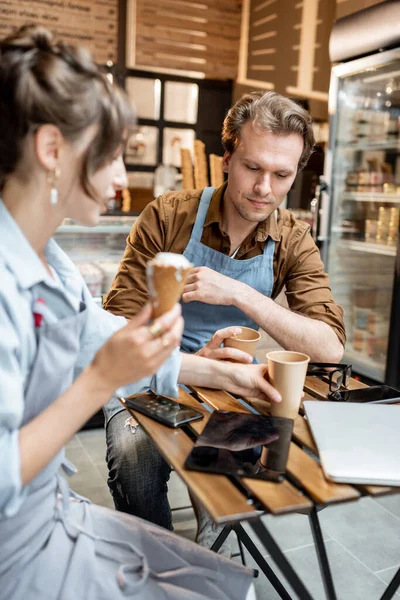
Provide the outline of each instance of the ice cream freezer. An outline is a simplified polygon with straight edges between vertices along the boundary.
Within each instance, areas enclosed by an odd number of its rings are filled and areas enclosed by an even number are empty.
[[[399,239],[400,189],[400,48],[393,48],[333,66],[329,93],[330,139],[325,165],[324,178],[327,188],[321,198],[320,212],[325,218],[326,229],[320,228],[319,240],[335,300],[344,308],[347,339],[344,361],[352,364],[355,372],[377,381],[400,387],[400,262]],[[379,17],[375,26],[379,27]]]
[[[78,225],[68,218],[56,231],[55,239],[76,265],[81,273],[93,297],[100,303],[102,295],[107,293],[117,272],[126,244],[126,239],[137,217],[129,216],[105,216],[100,219],[99,224],[94,227],[86,227]]]

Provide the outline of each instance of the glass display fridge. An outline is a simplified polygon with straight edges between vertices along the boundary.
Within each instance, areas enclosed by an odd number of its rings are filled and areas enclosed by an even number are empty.
[[[320,238],[323,258],[331,280],[332,291],[336,301],[344,307],[347,339],[344,361],[353,364],[353,371],[376,381],[400,387],[400,319],[399,217],[400,211],[400,49],[392,49],[338,65],[333,67],[329,94],[330,140],[325,164],[324,177],[327,191],[322,194],[325,204],[322,208],[326,221],[322,226]]]

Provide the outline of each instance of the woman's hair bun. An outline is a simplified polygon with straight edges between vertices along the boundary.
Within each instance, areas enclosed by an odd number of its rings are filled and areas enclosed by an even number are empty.
[[[50,31],[41,27],[37,26],[33,26],[30,35],[32,42],[33,46],[40,50],[45,51],[51,51],[52,47],[53,37]]]
[[[26,25],[17,30],[15,34],[8,37],[2,43],[0,40],[0,49],[3,54],[9,51],[17,50],[22,51],[27,51],[36,50],[48,52],[52,52],[53,48],[53,37],[50,31],[49,31],[43,27],[31,24],[32,25]]]

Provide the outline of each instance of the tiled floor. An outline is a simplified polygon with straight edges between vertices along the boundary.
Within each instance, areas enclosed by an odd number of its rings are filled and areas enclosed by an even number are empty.
[[[400,564],[400,495],[373,500],[368,498],[355,502],[328,508],[319,513],[339,600],[376,600],[381,596]],[[80,471],[70,479],[71,487],[94,502],[112,508],[113,504],[107,486],[107,469],[105,463],[105,438],[103,429],[79,432],[68,444],[67,455]],[[300,515],[291,515],[284,517],[264,517],[269,529],[302,579],[306,581],[314,600],[324,600],[325,596],[320,579],[316,557],[307,517]],[[196,525],[192,508],[173,511],[175,532],[189,539],[194,539]],[[190,506],[186,489],[176,474],[172,473],[169,488],[169,498],[173,509]],[[278,600],[278,596],[262,573],[255,582],[258,600]]]

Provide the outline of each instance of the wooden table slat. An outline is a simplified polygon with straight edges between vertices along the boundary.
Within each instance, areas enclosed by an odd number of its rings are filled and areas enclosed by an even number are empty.
[[[306,420],[301,415],[297,415],[299,416],[295,419],[293,431],[293,438],[299,443],[303,446],[310,450],[315,454],[318,455],[318,450],[316,446],[311,432],[308,424]]]
[[[292,443],[287,466],[287,471],[298,483],[305,490],[319,503],[326,504],[359,498],[360,494],[356,489],[348,485],[331,483],[326,479],[320,466],[316,461],[302,450]],[[204,388],[195,388],[200,397],[215,408],[226,410],[228,404],[231,410],[239,410],[243,411],[244,406],[229,394],[218,392]],[[302,429],[302,438],[305,440],[306,422],[304,426],[298,426],[297,433]],[[311,443],[310,437],[307,443]]]
[[[224,523],[234,520],[255,517],[258,513],[242,494],[227,477],[220,475],[190,471],[184,468],[185,461],[193,446],[193,442],[182,429],[173,430],[142,414],[129,409],[130,412],[156,444],[159,451],[171,465],[212,517],[216,523]],[[211,488],[214,493],[209,493]]]
[[[323,400],[327,400],[327,395],[329,392],[329,383],[328,383],[317,377],[311,376],[307,376],[305,381],[304,390],[313,396],[319,399]],[[351,378],[348,384],[348,389],[358,389],[363,388],[368,386],[360,381]]]
[[[287,471],[310,495],[318,504],[330,504],[332,503],[351,500],[359,498],[360,494],[354,487],[344,484],[338,484],[331,482],[326,479],[320,466],[314,459],[295,444],[291,443],[287,467]]]
[[[251,478],[242,478],[245,485],[271,513],[276,515],[289,513],[294,511],[309,510],[312,506],[312,502],[294,486],[286,480],[279,483],[258,480]]]
[[[247,413],[248,411],[240,402],[229,393],[224,391],[194,386],[192,388],[201,400],[206,403],[214,409],[221,410],[234,410],[232,411]]]
[[[285,514],[294,510],[308,510],[312,505],[309,499],[292,485],[286,481],[279,483],[264,481],[252,478],[243,478],[242,481],[247,488],[266,508],[270,512],[274,514]],[[238,412],[247,412],[244,408],[242,404],[229,394],[203,388],[195,388],[195,391],[202,400],[216,409],[231,410]],[[191,426],[199,435],[207,422],[207,417],[201,421],[191,422]],[[186,397],[190,399],[190,405],[196,402],[190,395],[186,393],[180,397],[182,402]]]

